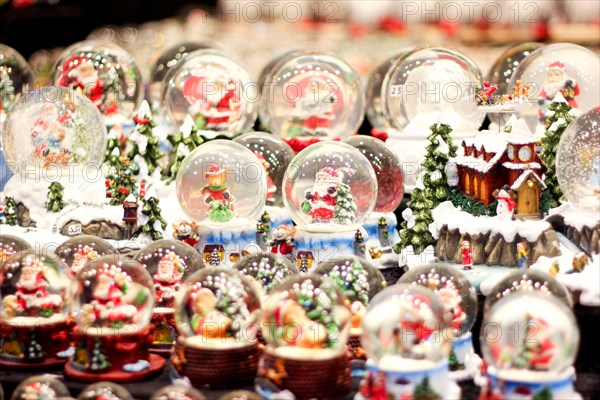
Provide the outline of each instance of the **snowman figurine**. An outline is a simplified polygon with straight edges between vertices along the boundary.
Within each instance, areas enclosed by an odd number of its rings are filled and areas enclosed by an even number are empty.
[[[497,200],[496,215],[499,219],[506,220],[512,220],[516,205],[516,203],[513,198],[514,194],[506,184],[494,194]]]

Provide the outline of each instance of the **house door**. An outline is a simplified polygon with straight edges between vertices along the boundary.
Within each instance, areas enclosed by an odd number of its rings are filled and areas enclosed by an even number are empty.
[[[537,191],[535,187],[531,187],[526,184],[521,187],[518,193],[518,214],[538,214],[538,198]]]

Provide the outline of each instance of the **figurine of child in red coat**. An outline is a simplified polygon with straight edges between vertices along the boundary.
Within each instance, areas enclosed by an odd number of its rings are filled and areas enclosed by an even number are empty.
[[[469,241],[466,240],[462,242],[462,265],[464,270],[471,270],[473,265],[472,259],[472,255],[471,246]]]
[[[227,222],[235,217],[234,208],[234,204],[235,200],[231,191],[227,186],[226,178],[227,172],[215,164],[209,166],[208,171],[204,174],[207,180],[207,185],[203,188],[202,193],[205,202],[210,207],[207,214],[210,221],[221,222]]]

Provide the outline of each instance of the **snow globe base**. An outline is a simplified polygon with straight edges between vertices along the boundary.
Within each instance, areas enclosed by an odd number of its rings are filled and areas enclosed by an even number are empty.
[[[256,222],[244,219],[236,219],[230,222],[212,226],[202,225],[198,231],[198,242],[196,247],[206,262],[211,265],[231,265],[236,262],[245,255],[259,251],[259,247],[256,243]]]
[[[398,255],[392,251],[392,245],[400,241],[397,225],[397,218],[393,212],[388,213],[372,212],[363,226],[369,238],[366,244],[367,249],[374,265],[381,269],[394,268],[399,268],[399,263]]]
[[[367,253],[366,242],[368,235],[364,228],[358,227],[349,230],[333,231],[325,233],[311,231],[312,226],[307,227],[299,227],[296,232],[295,238],[296,246],[296,263],[299,270],[309,269],[331,258],[335,257],[355,255],[370,258]]]
[[[281,225],[285,224],[289,226],[293,225],[292,219],[289,213],[285,207],[269,206],[265,206],[261,215],[268,213],[271,222],[270,223],[271,228],[275,228]]]
[[[165,364],[165,359],[156,354],[149,354],[148,350],[152,335],[151,328],[148,327],[140,331],[137,326],[125,326],[120,329],[94,328],[89,328],[84,331],[79,327],[74,328],[75,348],[75,354],[65,366],[65,374],[68,378],[79,381],[88,382],[106,381],[121,382],[141,381],[152,375],[159,374]]]
[[[323,350],[292,348],[294,354],[285,354],[286,348],[280,348],[278,352],[266,349],[260,363],[259,374],[256,382],[257,390],[262,396],[267,398],[278,390],[286,390],[292,393],[297,400],[310,399],[339,399],[350,393],[351,389],[350,368],[350,363],[346,353],[334,354],[326,358],[321,358]],[[305,357],[300,354],[303,350]]]
[[[493,367],[489,367],[487,371],[491,393],[498,393],[502,399],[509,399],[536,398],[574,399],[573,400],[581,399],[581,397],[575,390],[573,386],[575,375],[575,370],[571,367],[561,373],[541,371],[540,372],[519,370],[513,369],[498,371]]]
[[[150,353],[160,355],[166,358],[170,355],[174,344],[177,338],[177,333],[174,316],[174,311],[170,310],[165,312],[159,309],[155,309],[150,323],[153,328],[152,340],[149,349]]]
[[[367,371],[359,392],[356,396],[355,400],[387,398],[415,398],[423,396],[418,398],[460,399],[460,388],[453,382],[448,380],[448,361],[434,362],[427,360],[412,360],[393,355],[386,355],[376,364],[372,361],[367,361]]]
[[[71,320],[63,320],[52,323],[40,324],[38,320],[29,326],[12,319],[11,323],[0,322],[0,367],[12,370],[37,371],[50,370],[61,366],[68,360],[71,341],[70,333],[73,324]]]
[[[470,379],[477,373],[481,364],[481,359],[474,351],[472,341],[472,334],[469,332],[454,340],[452,344],[453,348],[452,351],[455,357],[451,354],[449,360],[449,379],[459,382]]]
[[[261,351],[257,342],[239,343],[241,342],[227,343],[227,339],[205,339],[201,337],[193,337],[188,339],[179,338],[171,359],[172,363],[180,374],[189,379],[192,385],[198,389],[208,389],[212,390],[241,388],[252,385],[258,369]]]

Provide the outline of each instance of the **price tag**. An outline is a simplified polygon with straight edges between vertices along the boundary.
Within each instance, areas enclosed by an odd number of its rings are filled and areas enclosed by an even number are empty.
[[[399,97],[403,95],[404,89],[404,85],[392,85],[390,89],[390,96],[393,97]]]
[[[78,235],[82,233],[82,225],[80,224],[71,224],[73,225],[69,225],[67,229],[67,234],[70,236],[74,236]]]

